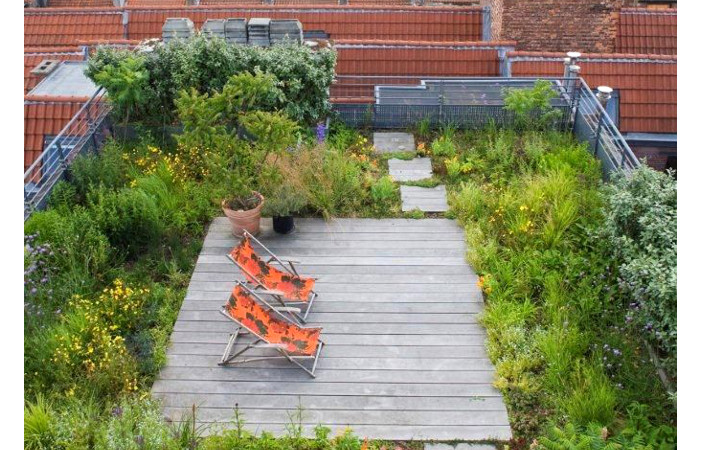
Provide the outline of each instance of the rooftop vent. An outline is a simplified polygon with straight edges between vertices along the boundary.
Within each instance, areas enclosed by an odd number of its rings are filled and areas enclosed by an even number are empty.
[[[246,44],[248,39],[247,34],[247,24],[246,19],[240,18],[228,18],[225,23],[224,27],[225,37],[227,43],[232,44]]]
[[[247,28],[248,30],[248,44],[266,47],[270,46],[270,34],[271,18],[253,18],[249,20]]]
[[[191,19],[187,18],[167,18],[162,29],[163,42],[167,43],[174,39],[185,39],[195,35],[195,28]]]
[[[55,70],[59,66],[60,62],[59,60],[44,60],[36,66],[31,70],[31,74],[36,75],[43,76],[47,75]]]
[[[207,19],[202,26],[200,31],[203,36],[209,38],[216,37],[220,38],[225,39],[225,27],[226,19]]]
[[[290,19],[284,20],[271,20],[270,25],[270,40],[271,44],[276,44],[285,42],[285,41],[293,43],[301,44],[303,40],[303,34],[302,25],[299,20]]]

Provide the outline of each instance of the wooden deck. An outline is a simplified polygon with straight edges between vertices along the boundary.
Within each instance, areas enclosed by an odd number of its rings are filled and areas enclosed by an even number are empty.
[[[465,245],[462,229],[448,219],[341,219],[327,223],[320,219],[296,219],[297,230],[289,236],[274,235],[265,218],[261,241],[279,256],[299,260],[301,273],[319,278],[316,289],[319,293],[308,322],[325,328],[321,336],[325,343],[314,379],[283,361],[265,361],[224,368],[217,365],[234,324],[218,313],[240,273],[225,255],[236,243],[224,218],[216,219],[211,226],[171,338],[167,364],[153,387],[154,396],[163,400],[165,414],[178,421],[179,414],[197,404],[199,423],[228,423],[237,403],[250,431],[255,432],[266,430],[281,435],[298,404],[304,408],[303,422],[309,435],[316,424],[328,425],[335,433],[349,425],[358,435],[381,439],[466,440],[507,439],[511,436],[506,410],[499,392],[491,385],[494,371],[484,349],[485,334],[475,317],[484,307],[475,274],[464,260]]]

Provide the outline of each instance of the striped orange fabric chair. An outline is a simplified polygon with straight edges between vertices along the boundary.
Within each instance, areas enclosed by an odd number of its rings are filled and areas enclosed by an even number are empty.
[[[279,318],[275,317],[276,311],[262,298],[238,280],[227,303],[222,308],[221,313],[239,325],[231,335],[219,365],[241,364],[246,362],[275,359],[286,359],[304,370],[313,378],[319,356],[324,345],[320,338],[322,328],[305,328],[284,320],[283,316]],[[281,355],[277,356],[263,356],[248,358],[238,358],[252,348],[273,348]],[[242,349],[235,351],[237,337],[250,333],[255,340],[244,345]],[[311,367],[307,367],[300,361],[312,361]]]
[[[296,318],[305,322],[317,295],[314,289],[316,279],[303,277],[298,274],[292,260],[283,261],[266,248],[263,244],[245,230],[241,242],[231,250],[228,256],[242,271],[248,282],[254,285],[255,289],[264,289],[260,293],[272,294],[283,307],[287,303],[299,304],[304,306],[304,315],[293,312]],[[257,254],[252,245],[252,239],[271,256],[266,262]],[[282,270],[272,265],[278,263]]]

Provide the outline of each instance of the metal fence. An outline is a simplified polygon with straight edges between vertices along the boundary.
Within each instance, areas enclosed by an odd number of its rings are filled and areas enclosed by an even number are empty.
[[[501,127],[514,125],[515,113],[504,108],[504,96],[507,89],[532,87],[538,78],[460,78],[438,77],[346,77],[339,76],[336,80],[331,90],[335,113],[338,119],[352,127],[365,127],[383,129],[407,129],[423,119],[433,126],[449,123],[460,128],[479,129],[491,124]],[[561,113],[552,125],[559,130],[569,130],[577,85],[577,78],[549,78],[556,95],[550,104]]]
[[[612,172],[621,170],[629,171],[638,167],[640,163],[612,120],[609,116],[596,96],[591,90],[584,80],[580,80],[580,85],[577,93],[576,106],[572,129],[574,133],[579,140],[587,142],[592,152],[602,163],[604,175],[607,179]]]
[[[56,183],[63,178],[68,167],[77,155],[89,151],[96,151],[102,144],[106,135],[106,119],[111,108],[105,100],[105,93],[103,89],[99,89],[81,108],[76,114],[51,142],[46,146],[41,154],[24,173],[24,220],[28,219],[34,211],[43,207]]]

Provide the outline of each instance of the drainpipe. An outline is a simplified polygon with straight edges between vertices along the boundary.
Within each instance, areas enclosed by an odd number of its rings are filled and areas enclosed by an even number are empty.
[[[566,78],[568,77],[569,71],[569,67],[571,64],[571,59],[568,57],[567,57],[563,59],[564,68],[563,77]]]
[[[603,109],[605,111],[608,103],[611,98],[613,90],[611,87],[605,86],[598,86],[596,97]],[[598,128],[597,126],[595,145],[594,154],[596,155],[599,148],[599,144],[601,132],[603,124],[604,116],[606,112],[600,112],[598,119]]]
[[[129,37],[128,27],[129,19],[129,12],[126,10],[122,12],[123,37],[124,39],[128,39]]]
[[[577,86],[576,79],[580,76],[580,72],[581,68],[577,65],[572,64],[568,66],[566,76],[567,80],[566,81],[566,92],[572,97],[574,94]]]
[[[488,6],[484,6],[482,14],[482,41],[491,41],[492,33],[491,8]]]

